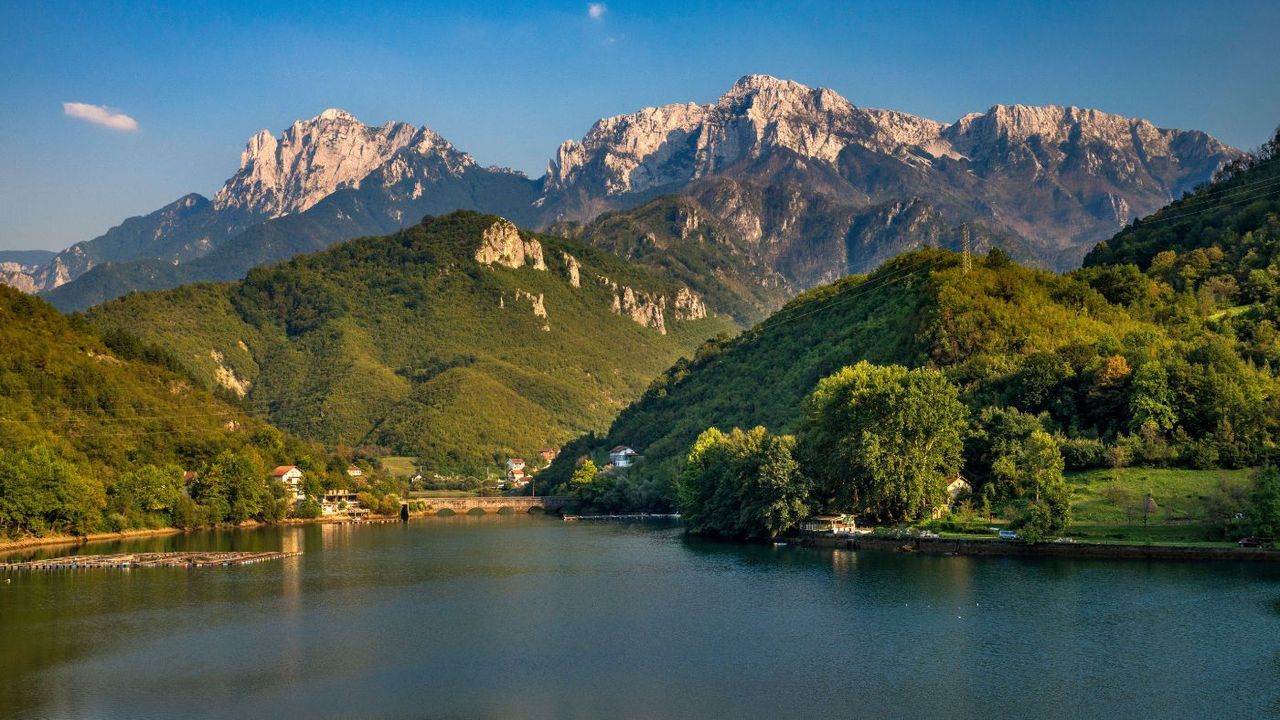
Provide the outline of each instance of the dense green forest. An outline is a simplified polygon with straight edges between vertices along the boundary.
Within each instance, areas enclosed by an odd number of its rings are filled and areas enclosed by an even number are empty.
[[[524,240],[539,242],[546,269],[481,264],[474,258],[484,232],[500,220],[496,216],[461,212],[435,218],[390,236],[349,241],[324,252],[253,271],[240,283],[191,285],[164,292],[134,294],[92,309],[88,320],[104,332],[122,331],[168,350],[200,382],[282,428],[309,439],[414,456],[432,471],[478,470],[513,455],[529,455],[587,432],[603,430],[623,406],[640,395],[651,379],[706,338],[736,329],[726,317],[678,320],[672,303],[681,285],[627,261],[562,238],[522,232]],[[600,277],[664,301],[665,333],[616,313],[611,306],[619,292]]]
[[[980,503],[1005,502],[1039,490],[1057,462],[1065,470],[1128,466],[1230,468],[1258,466],[1270,457],[1280,425],[1280,356],[1277,246],[1280,241],[1280,200],[1272,180],[1280,171],[1273,141],[1255,156],[1227,168],[1214,183],[1125,230],[1093,252],[1085,268],[1064,276],[1020,266],[998,249],[974,259],[969,270],[959,254],[927,249],[899,256],[868,275],[850,277],[800,295],[773,316],[735,338],[712,340],[656,378],[642,398],[623,411],[605,436],[580,438],[544,475],[550,482],[566,482],[583,456],[603,463],[605,448],[627,443],[645,457],[629,471],[612,473],[613,489],[596,484],[596,496],[616,502],[673,506],[677,500],[677,483],[699,436],[709,428],[765,428],[775,433],[797,433],[797,458],[815,492],[815,507],[831,507],[838,497],[831,486],[822,494],[820,454],[805,456],[807,403],[821,380],[859,362],[936,370],[965,407],[960,452],[953,467],[971,481]],[[857,507],[885,516],[919,517],[933,497],[909,505],[879,502],[862,493]],[[874,474],[845,464],[851,482]],[[1061,518],[1043,519],[1047,528],[1061,525]]]
[[[200,388],[167,351],[119,333],[101,337],[82,320],[64,317],[43,300],[0,286],[0,537],[174,526],[189,527],[256,518],[267,520],[284,517],[283,485],[269,483],[270,467],[283,462],[304,464],[319,483],[336,461],[320,447],[298,441]],[[198,479],[184,490],[184,471],[195,471]]]

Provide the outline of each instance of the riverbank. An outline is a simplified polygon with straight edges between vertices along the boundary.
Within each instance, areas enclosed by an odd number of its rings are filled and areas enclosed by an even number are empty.
[[[10,540],[0,541],[0,552],[13,551],[40,547],[60,545],[80,545],[94,542],[133,539],[149,537],[156,537],[181,534],[187,531],[176,528],[160,528],[156,529],[143,529],[114,532],[91,533],[84,535],[67,535],[33,536]]]
[[[978,539],[922,538],[881,538],[868,535],[854,538],[813,536],[788,539],[789,543],[807,547],[821,547],[843,549],[918,553],[936,555],[999,556],[1171,560],[1215,560],[1280,562],[1280,549],[1219,548],[1158,545],[1084,543],[1049,543],[1031,544],[1019,542]]]
[[[154,529],[139,529],[116,532],[102,532],[83,535],[65,535],[33,536],[10,540],[0,541],[0,553],[43,547],[67,545],[83,545],[88,543],[180,535],[194,530],[167,527]],[[354,522],[343,518],[322,517],[310,519],[287,518],[276,523],[269,523],[251,520],[235,525],[222,525],[209,528],[198,528],[198,530],[211,530],[251,529],[273,525],[295,525],[319,523]],[[399,519],[391,516],[376,516],[368,521],[354,521],[355,525],[361,522],[386,522]]]
[[[190,530],[175,528],[139,529],[116,532],[102,532],[83,535],[65,535],[33,536],[10,540],[0,541],[0,553],[43,547],[69,545],[82,545],[90,543],[175,535],[204,530],[242,530],[281,525],[333,524],[344,525],[361,525],[384,524],[402,521],[399,515],[370,515],[358,519],[342,516],[325,516],[314,518],[286,518],[276,522],[250,520],[237,524],[197,528]],[[411,519],[461,516],[466,514],[441,515],[430,511],[414,511],[409,514]]]

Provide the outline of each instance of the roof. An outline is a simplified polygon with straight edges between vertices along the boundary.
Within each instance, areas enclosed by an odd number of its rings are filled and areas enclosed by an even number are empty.
[[[288,465],[286,466],[277,466],[272,472],[272,477],[280,477],[294,470],[302,471],[294,465]]]
[[[634,453],[634,450],[628,446],[623,445],[619,445],[610,450],[610,454],[615,454],[625,452],[630,452]]]

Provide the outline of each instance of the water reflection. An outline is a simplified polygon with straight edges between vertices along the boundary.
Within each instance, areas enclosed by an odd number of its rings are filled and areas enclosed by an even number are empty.
[[[365,526],[305,525],[236,533],[202,533],[118,544],[109,549],[280,549],[305,551],[300,558],[235,568],[31,574],[0,590],[0,715],[67,717],[259,716],[268,707],[274,716],[657,717],[744,718],[829,714],[855,708],[861,716],[922,718],[989,715],[997,698],[1003,715],[1049,717],[1260,717],[1274,711],[1280,663],[1274,642],[1280,569],[1257,566],[1053,561],[932,556],[716,543],[686,538],[678,526],[564,523],[551,519],[490,515]]]

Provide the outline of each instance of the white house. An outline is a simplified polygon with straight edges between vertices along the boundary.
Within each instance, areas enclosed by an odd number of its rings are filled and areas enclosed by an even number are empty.
[[[950,500],[953,502],[961,495],[967,493],[972,493],[972,487],[970,483],[960,475],[958,473],[954,478],[949,481],[946,487],[946,491]]]
[[[609,460],[615,467],[624,468],[631,466],[639,456],[635,450],[625,445],[619,445],[610,450],[609,455]]]
[[[303,472],[300,468],[292,465],[276,467],[272,473],[273,479],[283,482],[290,492],[292,498],[295,502],[305,500],[306,496],[305,491],[302,486]]]
[[[837,534],[842,533],[852,533],[857,532],[856,520],[852,514],[842,513],[844,514],[830,514],[813,516],[804,520],[800,524],[800,529],[805,532],[818,534],[829,533]]]
[[[360,507],[357,494],[346,489],[326,490],[322,502],[322,515],[329,515],[348,514]]]
[[[362,469],[357,466],[351,463],[346,470],[348,477],[361,477],[363,473]]]
[[[525,462],[523,458],[509,458],[506,463],[507,472],[506,475],[506,480],[510,483],[521,485],[527,482],[525,470]]]
[[[933,519],[940,519],[952,510],[958,498],[963,495],[971,494],[973,489],[970,483],[959,474],[946,481],[945,491],[947,496],[944,504],[938,506],[932,509],[932,515]]]

